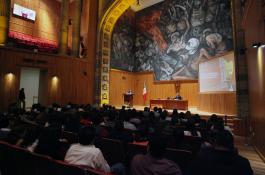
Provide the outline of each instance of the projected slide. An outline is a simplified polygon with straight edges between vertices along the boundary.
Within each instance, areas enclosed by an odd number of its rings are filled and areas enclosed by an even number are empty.
[[[201,93],[210,92],[219,92],[232,91],[236,91],[235,71],[234,56],[233,52],[231,52],[226,55],[204,62],[200,63],[199,68],[199,75],[200,91]]]

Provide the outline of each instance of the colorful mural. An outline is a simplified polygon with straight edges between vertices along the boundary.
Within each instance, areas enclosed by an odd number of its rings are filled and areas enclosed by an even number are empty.
[[[133,70],[138,72],[147,71],[154,71],[155,76],[155,80],[167,80],[194,79],[198,79],[198,68],[199,62],[204,61],[213,57],[224,53],[233,50],[233,38],[232,23],[230,11],[230,0],[167,0],[136,13],[135,20],[135,24],[136,28],[132,27],[130,20],[124,20],[117,24],[116,30],[113,34],[113,38],[112,61],[111,66],[126,70]],[[134,46],[130,45],[133,41]]]

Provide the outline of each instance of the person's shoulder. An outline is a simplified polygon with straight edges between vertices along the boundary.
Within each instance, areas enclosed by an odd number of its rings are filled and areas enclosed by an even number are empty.
[[[146,155],[140,154],[138,154],[134,156],[132,160],[132,163],[139,163],[144,160]]]
[[[177,164],[173,161],[167,159],[163,159],[164,164],[167,164],[166,170],[169,172],[173,172],[169,174],[174,174],[181,175],[182,173],[180,168],[178,164]]]

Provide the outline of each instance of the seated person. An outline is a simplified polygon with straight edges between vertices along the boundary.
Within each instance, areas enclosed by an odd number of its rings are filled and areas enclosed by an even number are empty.
[[[94,144],[93,144],[95,136],[95,130],[91,127],[84,127],[82,128],[81,128],[78,134],[79,138],[79,143],[71,145],[65,156],[65,161],[71,164],[89,166],[89,167],[101,170],[105,172],[110,172],[110,167],[104,157],[100,149],[96,148]]]
[[[120,164],[116,164],[111,167],[111,169],[109,165],[105,159],[100,149],[96,148],[93,142],[94,142],[95,136],[95,129],[92,127],[82,127],[79,132],[78,134],[79,138],[79,143],[71,145],[65,156],[65,161],[71,164],[77,165],[81,165],[86,166],[106,172],[114,172],[119,175],[121,175],[125,174],[125,168]]]
[[[113,139],[119,140],[124,143],[133,142],[133,135],[127,132],[125,132],[124,123],[125,122],[120,121],[116,121],[115,124],[115,126],[111,132],[110,137]]]
[[[182,98],[179,93],[177,93],[175,98],[174,99],[178,100],[182,100]]]
[[[201,152],[198,156],[194,161],[189,169],[188,175],[234,175],[238,174],[243,175],[253,175],[253,172],[249,162],[247,159],[239,155],[235,151],[232,134],[229,131],[225,130],[221,130],[223,131],[218,131],[214,137],[214,139],[213,148],[209,149],[206,151]]]
[[[60,154],[61,147],[60,136],[60,129],[51,127],[46,127],[48,128],[44,128],[42,132],[40,134],[34,150],[35,153],[44,155],[52,157],[54,159],[62,160],[63,159],[61,155]]]
[[[154,134],[149,140],[149,149],[148,147],[149,152],[145,155],[138,155],[134,156],[134,157],[131,164],[131,174],[134,175],[152,175],[156,174],[163,175],[180,175],[182,174],[180,169],[177,164],[171,161],[164,158],[163,157],[167,144],[166,139],[157,134]]]
[[[184,135],[187,136],[201,137],[201,135],[200,131],[197,130],[193,121],[189,120],[186,124],[186,128],[184,132]]]
[[[5,139],[7,138],[9,133],[10,133],[11,129],[9,127],[9,121],[7,117],[1,114],[0,115],[0,139]]]

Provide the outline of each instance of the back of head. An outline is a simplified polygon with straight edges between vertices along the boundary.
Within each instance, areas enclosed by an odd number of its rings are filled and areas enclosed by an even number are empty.
[[[184,138],[184,134],[183,130],[181,130],[177,128],[175,128],[173,132],[173,134],[175,141],[176,145],[180,144],[183,140]]]
[[[231,150],[231,151],[234,150],[234,140],[232,135],[229,131],[225,130],[220,130],[222,131],[218,131],[215,136],[215,145],[218,147],[222,147],[226,149]]]
[[[154,135],[150,136],[149,141],[149,150],[151,155],[156,158],[162,158],[163,155],[165,151],[167,145],[167,141],[165,137],[163,137],[159,134],[152,134]]]
[[[177,109],[173,109],[173,111],[172,115],[178,115],[178,110]]]
[[[121,132],[124,130],[124,125],[123,121],[119,120],[115,121],[115,126],[114,126],[116,131]]]
[[[187,118],[191,118],[191,116],[192,116],[190,111],[187,111],[185,114],[186,119]]]
[[[93,143],[95,136],[95,129],[92,127],[81,127],[78,134],[79,139],[79,143],[82,145],[89,145]]]

